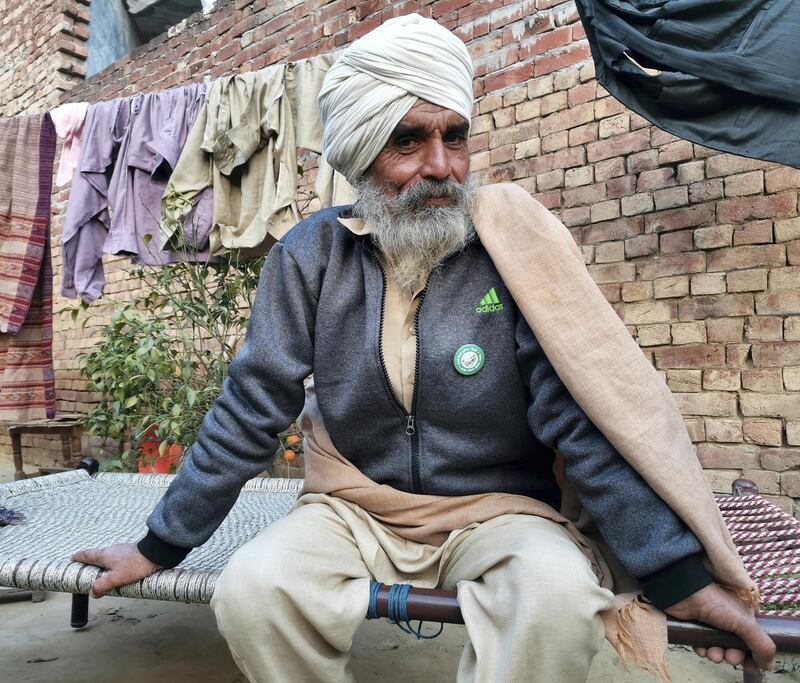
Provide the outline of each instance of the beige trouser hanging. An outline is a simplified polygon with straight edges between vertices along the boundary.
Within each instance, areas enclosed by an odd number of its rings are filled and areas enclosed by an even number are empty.
[[[458,667],[458,682],[506,682],[577,683],[585,680],[591,660],[603,641],[603,629],[596,613],[608,608],[614,595],[598,585],[588,561],[562,527],[548,520],[528,515],[504,515],[453,533],[442,546],[425,545],[400,538],[352,504],[321,494],[306,494],[288,516],[276,522],[236,552],[217,583],[212,603],[220,631],[228,642],[235,661],[251,682],[309,683],[315,681],[334,683],[354,680],[348,666],[353,636],[365,618],[371,576],[385,583],[410,582],[419,587],[456,589],[469,637]]]

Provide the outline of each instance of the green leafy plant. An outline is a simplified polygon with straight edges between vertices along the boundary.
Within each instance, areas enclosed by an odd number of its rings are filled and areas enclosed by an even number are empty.
[[[106,441],[110,440],[117,455],[104,463],[107,469],[133,469],[139,459],[141,442],[156,440],[162,455],[171,444],[189,446],[194,442],[205,414],[219,394],[230,363],[243,340],[263,259],[239,260],[233,256],[216,262],[196,263],[182,262],[155,268],[139,266],[130,271],[130,277],[140,283],[139,293],[129,301],[114,303],[110,321],[103,331],[103,338],[85,358],[84,374],[103,397],[86,416],[87,432]]]
[[[196,248],[197,228],[185,232],[183,222],[193,203],[187,198],[173,191],[163,220],[175,237],[174,249],[184,254],[185,260],[172,264],[133,267],[127,277],[139,285],[130,301],[102,302],[97,306],[111,306],[110,321],[101,332],[103,339],[86,355],[82,372],[102,398],[86,416],[87,432],[100,439],[109,455],[102,464],[104,469],[135,470],[142,459],[142,443],[157,441],[159,455],[164,455],[172,445],[189,446],[195,441],[205,415],[219,394],[230,364],[244,338],[264,258],[244,259],[235,251],[216,258],[200,258]],[[300,191],[299,212],[304,213],[316,196],[312,192]],[[67,310],[75,321],[89,307],[83,303]],[[142,239],[147,246],[152,238],[145,234]],[[297,433],[294,427],[281,437]],[[302,445],[296,442],[294,449],[301,453]]]

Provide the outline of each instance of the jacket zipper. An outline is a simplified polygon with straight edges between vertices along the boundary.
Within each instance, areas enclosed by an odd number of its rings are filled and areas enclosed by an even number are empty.
[[[420,339],[419,322],[420,310],[425,298],[429,284],[429,275],[424,286],[420,294],[420,300],[415,312],[414,321],[414,325],[416,340],[416,348],[414,382],[412,397],[412,405],[406,432],[411,438],[412,460],[412,488],[414,493],[420,494],[424,493],[421,480],[419,452],[419,444],[418,435],[414,424],[415,419],[418,389],[418,381],[420,366]]]
[[[418,321],[421,307],[428,289],[429,279],[420,294],[420,300],[415,313],[416,350],[414,384],[412,395],[412,408],[409,414],[391,385],[385,360],[383,346],[383,333],[387,280],[385,269],[379,258],[370,247],[366,247],[366,251],[372,256],[379,268],[383,282],[379,331],[379,357],[384,381],[388,390],[405,421],[405,434],[410,437],[411,447],[412,493],[422,494],[422,488],[419,458],[419,445],[416,427],[417,378],[419,373],[420,357],[420,345]]]

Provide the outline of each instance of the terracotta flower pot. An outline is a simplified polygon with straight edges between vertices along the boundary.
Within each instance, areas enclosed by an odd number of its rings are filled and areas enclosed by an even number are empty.
[[[160,443],[156,440],[152,438],[157,429],[157,425],[146,434],[146,440],[141,443],[138,471],[143,474],[149,473],[168,474],[172,472],[173,468],[177,467],[181,460],[183,452],[183,446],[179,444],[169,445],[162,456],[159,452]]]

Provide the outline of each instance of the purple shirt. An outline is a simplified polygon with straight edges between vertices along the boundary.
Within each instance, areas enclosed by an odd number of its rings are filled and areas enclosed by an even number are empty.
[[[110,229],[102,251],[107,254],[126,254],[132,256],[135,262],[160,266],[183,258],[172,252],[159,250],[159,225],[161,214],[161,197],[205,98],[205,84],[195,84],[160,92],[144,94],[136,97],[131,104],[131,123],[121,145],[119,156],[109,188],[112,211]],[[200,247],[207,239],[207,235],[198,240]],[[198,259],[205,260],[208,254],[197,254]],[[211,216],[206,222],[210,230]]]
[[[69,297],[78,297],[90,303],[101,295],[105,282],[102,261],[102,250],[110,224],[108,194],[111,175],[121,142],[128,127],[130,115],[130,99],[124,98],[92,105],[88,109],[81,141],[80,155],[72,182],[61,241],[63,254],[62,295]]]
[[[202,106],[205,95],[205,84],[196,84],[161,92],[144,94],[89,106],[81,142],[81,154],[71,188],[62,240],[63,258],[62,295],[70,297],[79,296],[88,303],[101,296],[105,282],[102,261],[103,254],[127,254],[136,261],[150,265],[171,263],[183,257],[170,252],[159,252],[159,222],[161,214],[161,197],[190,130]],[[206,202],[207,219],[194,217],[199,225],[211,225],[210,204]],[[201,248],[208,237],[197,236]],[[197,254],[198,260],[206,260],[207,253]]]

